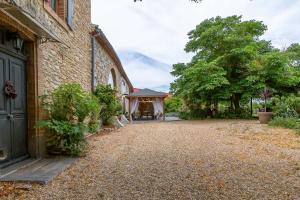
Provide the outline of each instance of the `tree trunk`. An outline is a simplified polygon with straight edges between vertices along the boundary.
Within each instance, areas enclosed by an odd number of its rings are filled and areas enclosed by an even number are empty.
[[[212,111],[211,108],[211,101],[207,101],[205,107],[206,105],[207,116],[212,117],[213,117]]]
[[[219,109],[218,106],[218,101],[216,100],[215,99],[213,103],[214,105],[213,111],[213,115],[214,117],[217,113],[218,114]]]
[[[232,98],[233,99],[234,109],[234,110],[237,115],[240,111],[240,99],[241,99],[240,95],[236,94],[234,94]]]

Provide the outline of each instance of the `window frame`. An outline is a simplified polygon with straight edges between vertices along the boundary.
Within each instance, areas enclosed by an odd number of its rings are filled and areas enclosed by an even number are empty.
[[[49,4],[53,11],[57,13],[58,11],[58,0],[48,0],[49,2]],[[53,3],[54,1],[55,3],[56,4]],[[56,8],[53,7],[54,5],[55,7]]]
[[[61,16],[60,17],[58,12],[59,8],[59,1],[64,1],[63,4],[64,6],[66,1],[68,0],[56,0],[56,11],[52,8],[51,3],[52,0],[44,0],[44,8],[50,16],[52,16],[56,21],[60,25],[66,30],[68,31],[72,31],[72,28],[68,25],[67,20],[67,18],[64,18],[64,20]],[[66,6],[64,9],[65,14],[64,12],[65,17],[68,11]]]
[[[126,82],[122,77],[121,82],[121,90],[122,94],[126,94],[127,92],[127,83]]]

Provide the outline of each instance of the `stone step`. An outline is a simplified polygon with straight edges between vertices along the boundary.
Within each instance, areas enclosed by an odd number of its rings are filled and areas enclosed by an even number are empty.
[[[2,170],[0,177],[0,181],[11,182],[31,182],[35,183],[46,184],[53,180],[54,176],[55,177],[71,165],[77,158],[72,158],[58,157],[60,158],[37,159],[29,159],[16,164]]]

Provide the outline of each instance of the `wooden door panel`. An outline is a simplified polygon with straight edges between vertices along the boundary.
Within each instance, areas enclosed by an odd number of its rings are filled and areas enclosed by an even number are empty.
[[[4,54],[3,55],[0,51],[0,115],[7,115],[8,113],[8,105],[7,100],[4,94],[4,88],[5,82],[8,78],[9,76],[8,74],[7,59]]]
[[[25,68],[25,62],[19,59],[8,55],[3,52],[0,52],[0,166],[9,162],[12,162],[16,159],[27,154],[27,132],[26,97],[26,91]],[[13,99],[6,97],[3,90],[5,85],[6,80],[12,81],[17,93],[17,98]]]
[[[0,163],[2,163],[11,159],[11,154],[12,154],[11,150],[12,148],[11,143],[12,145],[10,130],[10,123],[8,119],[7,120],[7,115],[10,113],[8,100],[5,95],[4,93],[4,89],[5,81],[9,79],[8,57],[4,54],[0,52]]]
[[[12,151],[11,153],[12,148],[11,143],[12,145],[11,136],[11,135],[7,133],[10,133],[10,123],[7,123],[8,120],[4,116],[0,116],[0,128],[1,126],[0,135],[0,163],[2,163],[11,159],[12,155],[11,157]]]
[[[26,106],[25,84],[25,67],[24,62],[12,58],[10,61],[10,81],[12,81],[17,94],[17,96],[15,99],[11,100],[11,113],[14,114],[24,114],[26,110],[25,104]]]
[[[26,93],[25,70],[25,63],[21,60],[13,58],[10,58],[10,79],[13,83],[17,96],[15,99],[10,99],[11,105],[11,113],[13,116],[13,120],[11,120],[12,128],[11,132],[12,134],[12,143],[13,157],[16,158],[24,155],[28,152],[26,147],[27,145],[27,130],[26,107]]]
[[[13,157],[16,158],[27,154],[27,136],[24,132],[27,128],[26,120],[23,119],[26,117],[22,116],[16,116],[13,121],[12,123],[13,141],[12,140],[13,148]]]

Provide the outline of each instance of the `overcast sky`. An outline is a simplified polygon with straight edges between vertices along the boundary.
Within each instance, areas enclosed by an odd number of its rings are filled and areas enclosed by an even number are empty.
[[[92,19],[93,23],[98,24],[112,44],[117,52],[130,50],[131,51],[139,52],[169,65],[180,62],[187,62],[191,55],[187,55],[183,50],[188,39],[186,34],[198,24],[205,19],[217,16],[243,15],[243,20],[254,19],[262,21],[268,26],[268,30],[263,38],[272,40],[274,46],[281,48],[288,46],[291,43],[300,42],[300,0],[203,0],[203,2],[198,4],[185,0],[145,0],[133,4],[133,0],[92,0]],[[151,84],[151,79],[155,80],[155,73],[150,75],[146,74],[141,69],[137,73],[133,71],[127,71],[128,75],[135,87],[145,87],[141,82],[136,80],[137,76],[144,77],[148,80],[146,84]],[[170,81],[169,73],[165,73],[166,80],[164,84],[168,85]],[[153,85],[149,85],[149,88],[159,87],[154,80]]]

